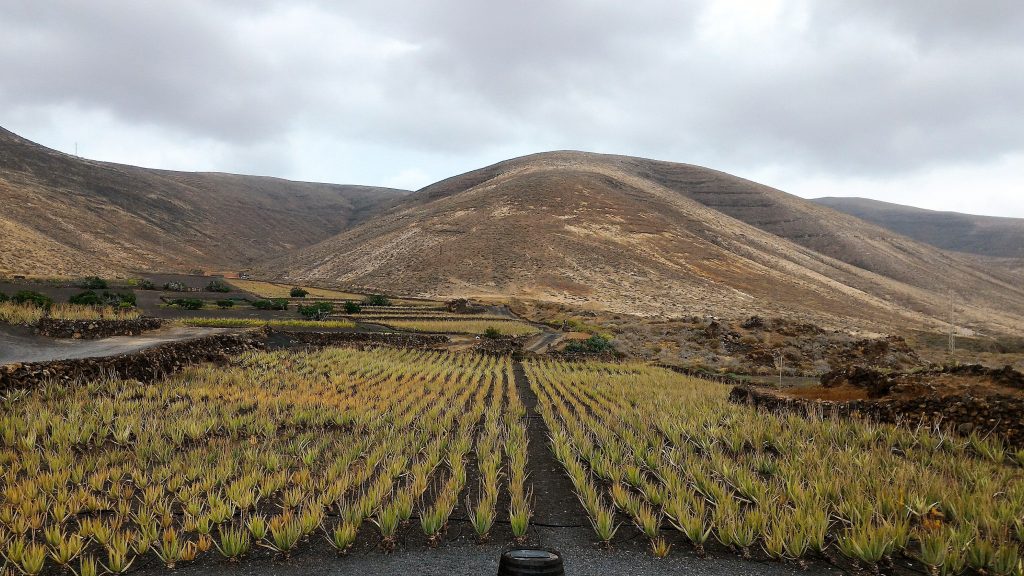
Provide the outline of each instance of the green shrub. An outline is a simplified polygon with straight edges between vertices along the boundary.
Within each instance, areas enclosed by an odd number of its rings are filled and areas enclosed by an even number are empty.
[[[362,308],[361,304],[357,302],[351,301],[345,301],[343,305],[345,312],[349,314],[353,314],[361,312]]]
[[[598,354],[610,350],[612,346],[609,338],[600,334],[593,334],[587,340],[581,341],[571,341],[565,347],[565,352],[576,353],[583,353]]]
[[[151,280],[145,279],[138,279],[137,282],[137,288],[144,290],[155,290],[156,288],[155,284]]]
[[[163,285],[163,291],[184,292],[188,291],[188,287],[184,283],[178,282],[168,282]]]
[[[375,294],[373,295],[369,295],[365,300],[365,304],[371,306],[390,306],[391,304],[389,299],[385,295],[379,294]]]
[[[136,295],[132,292],[105,293],[105,292],[103,296],[110,305],[123,306],[125,303],[134,308],[137,304]]]
[[[216,304],[220,309],[225,309],[234,307],[234,301],[230,299],[223,299],[218,301],[217,299]]]
[[[298,306],[298,312],[303,316],[309,319],[316,320],[325,320],[333,311],[333,304],[329,302],[320,302],[305,306]]]
[[[48,308],[53,305],[53,300],[47,296],[37,292],[24,290],[16,293],[11,299],[14,303],[21,304],[32,304],[40,308]]]
[[[266,299],[262,300],[257,300],[252,302],[252,307],[262,310],[287,310],[289,304],[286,299]]]
[[[92,290],[87,290],[69,298],[69,303],[79,305],[93,306],[106,305],[114,307],[136,307],[136,298],[133,292],[125,292],[117,293],[105,292],[99,294]]]
[[[301,287],[293,287],[290,291],[290,296],[294,298],[302,298],[306,297],[309,293]]]
[[[492,339],[497,339],[502,335],[500,331],[495,327],[491,326],[491,327],[486,328],[483,334],[484,337]]]
[[[6,302],[9,298],[5,293],[1,292],[0,293],[0,303]]]
[[[107,289],[109,286],[106,280],[103,279],[96,276],[85,277],[79,284],[79,287],[88,290]]]
[[[167,304],[186,310],[198,310],[203,308],[203,301],[199,299],[185,299],[179,298],[171,301]]]
[[[69,298],[69,304],[94,306],[101,305],[103,302],[102,298],[95,292],[91,290],[86,290]]]
[[[215,279],[210,282],[206,287],[206,291],[211,292],[226,293],[232,290],[228,284],[221,280]]]

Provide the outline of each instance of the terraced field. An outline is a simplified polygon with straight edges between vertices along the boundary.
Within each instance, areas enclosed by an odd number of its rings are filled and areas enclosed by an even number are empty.
[[[499,335],[514,336],[521,336],[530,335],[540,332],[539,328],[524,322],[506,319],[474,320],[466,320],[456,317],[443,318],[445,319],[420,320],[384,319],[371,322],[397,329],[418,332],[449,334],[468,334],[479,335],[484,334],[491,330],[495,330]]]

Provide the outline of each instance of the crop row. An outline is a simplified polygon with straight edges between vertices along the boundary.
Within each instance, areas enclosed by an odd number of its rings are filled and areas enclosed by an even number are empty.
[[[519,336],[530,335],[539,332],[537,328],[527,323],[513,320],[439,320],[382,320],[374,322],[389,327],[408,331],[453,334],[485,334],[490,329],[496,330],[499,335]]]
[[[410,350],[329,348],[314,352],[253,352],[235,359],[229,367],[197,366],[151,384],[113,379],[77,384],[51,384],[35,390],[12,392],[0,402],[0,551],[4,559],[0,574],[13,567],[26,574],[38,574],[51,565],[73,569],[80,575],[126,572],[139,556],[151,557],[171,568],[209,554],[239,560],[259,545],[287,557],[311,537],[325,538],[343,554],[363,531],[372,530],[386,550],[395,545],[398,532],[416,516],[429,543],[441,541],[451,512],[463,502],[481,541],[487,538],[497,515],[498,494],[504,489],[511,495],[508,514],[517,537],[524,535],[530,515],[526,470],[525,412],[515,391],[508,359]],[[475,461],[481,486],[466,487],[467,469]]]
[[[649,538],[655,555],[668,555],[670,545],[664,530],[675,530],[701,555],[709,538],[748,555],[758,547],[769,557],[803,562],[806,558],[835,552],[872,568],[901,556],[910,556],[933,573],[957,574],[969,569],[991,574],[1020,574],[1024,523],[1024,453],[1007,451],[998,440],[976,436],[962,440],[937,429],[904,427],[802,414],[774,414],[727,402],[727,387],[648,366],[549,362],[529,362],[525,368],[539,399],[538,408],[551,431],[553,450],[566,469],[601,541],[610,543],[624,518]]]
[[[209,327],[254,327],[267,326],[275,328],[316,328],[325,329],[354,328],[357,324],[348,320],[324,320],[274,319],[231,317],[192,317],[176,319],[176,322],[186,326]]]

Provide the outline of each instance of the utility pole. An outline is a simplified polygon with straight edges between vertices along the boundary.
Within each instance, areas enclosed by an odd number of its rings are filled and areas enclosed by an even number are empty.
[[[950,288],[949,295],[949,323],[950,327],[949,330],[948,344],[949,352],[951,355],[955,353],[956,347],[956,332],[955,317],[954,294],[953,290]]]

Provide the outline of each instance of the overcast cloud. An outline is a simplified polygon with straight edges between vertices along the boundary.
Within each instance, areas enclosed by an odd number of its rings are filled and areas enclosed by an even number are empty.
[[[556,1],[354,0],[345,2],[0,0],[0,125],[53,148],[98,159],[171,169],[231,171],[309,180],[414,188],[513,156],[553,149],[573,149],[634,155],[706,165],[769,184],[801,196],[856,195],[939,209],[1024,217],[1024,2],[1007,1],[902,0]]]

